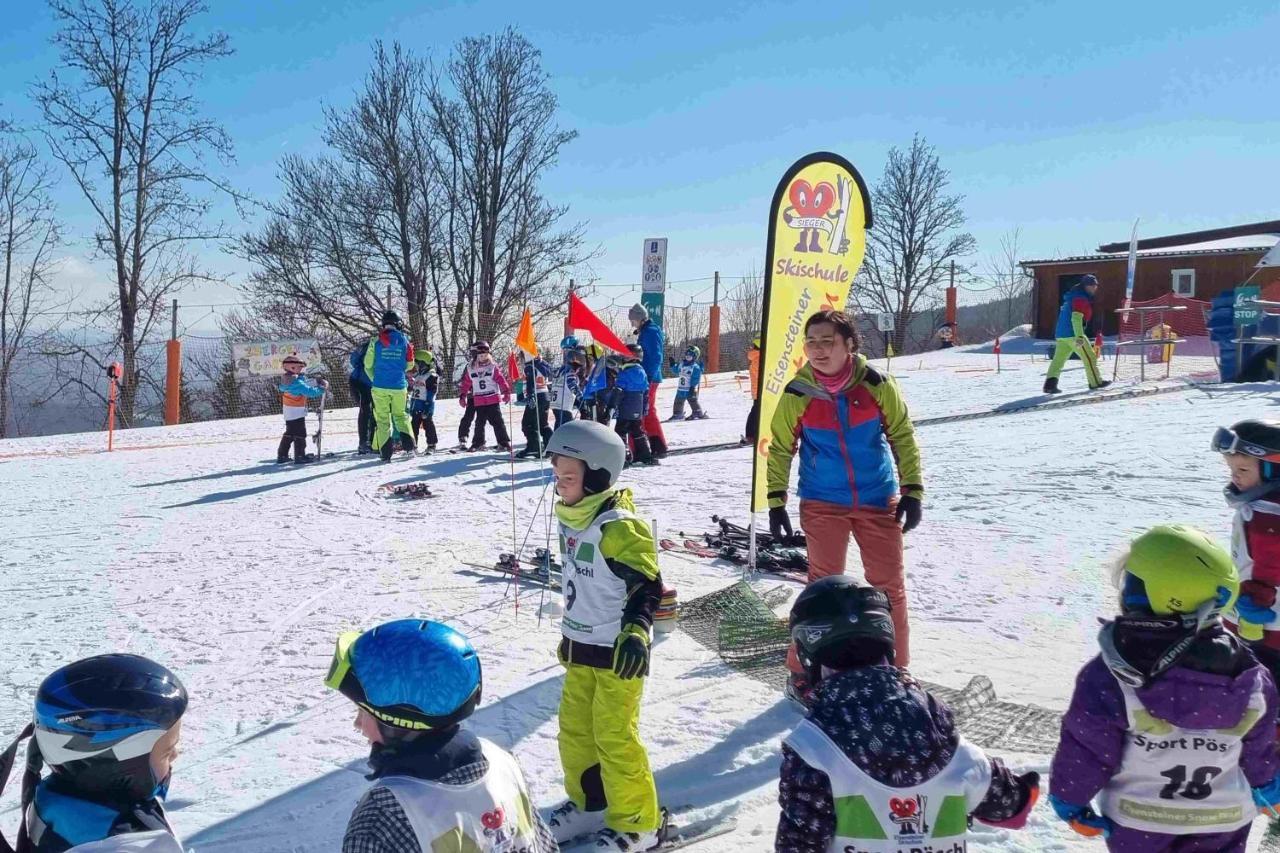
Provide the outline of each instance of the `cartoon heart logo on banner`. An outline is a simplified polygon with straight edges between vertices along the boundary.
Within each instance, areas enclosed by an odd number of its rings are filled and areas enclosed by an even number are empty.
[[[891,798],[889,805],[891,810],[895,816],[902,818],[907,818],[912,816],[916,813],[917,807],[917,802],[913,799],[907,799]]]
[[[817,187],[813,187],[807,180],[799,179],[791,184],[788,192],[790,201],[800,216],[805,217],[824,217],[836,202],[836,193],[834,187],[826,181],[819,182]]]

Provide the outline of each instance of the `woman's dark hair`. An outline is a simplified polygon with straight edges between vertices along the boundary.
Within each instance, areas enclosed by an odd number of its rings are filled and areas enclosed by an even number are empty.
[[[819,323],[827,323],[833,326],[843,339],[853,341],[853,351],[858,351],[861,347],[860,335],[855,325],[843,311],[823,310],[812,315],[805,321],[804,330],[806,336],[812,326]]]

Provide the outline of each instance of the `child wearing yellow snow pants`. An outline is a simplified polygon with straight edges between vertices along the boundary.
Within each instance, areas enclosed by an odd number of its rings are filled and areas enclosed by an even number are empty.
[[[562,425],[548,442],[560,500],[555,507],[559,522],[563,575],[564,614],[558,655],[566,673],[559,713],[559,746],[568,800],[552,811],[548,824],[560,842],[594,834],[604,849],[628,853],[658,846],[663,820],[647,753],[639,738],[639,711],[648,665],[652,618],[663,594],[655,543],[648,525],[636,516],[630,490],[613,487],[627,454],[622,440],[605,425],[581,419]]]

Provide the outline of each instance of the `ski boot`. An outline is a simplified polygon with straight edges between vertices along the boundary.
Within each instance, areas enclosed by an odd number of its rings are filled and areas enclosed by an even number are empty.
[[[488,449],[486,445],[481,444],[479,445],[472,445],[466,448],[466,452],[483,452]]]
[[[437,449],[437,444],[428,444],[425,450],[423,455],[431,455],[435,453]]]
[[[365,455],[373,453],[374,451],[370,443],[361,441],[358,447],[358,455]]]
[[[416,446],[412,437],[407,434],[400,434],[400,447],[403,452],[411,454],[414,453]]]
[[[594,849],[598,851],[613,851],[617,853],[639,853],[643,851],[653,850],[661,845],[664,837],[662,829],[642,833],[618,832],[606,827],[595,834]]]
[[[599,832],[605,828],[605,807],[590,812],[581,809],[571,800],[567,800],[552,810],[546,818],[546,824],[558,842],[563,843]]]
[[[1055,378],[1046,378],[1042,391],[1046,394],[1056,394],[1061,392],[1058,386],[1058,378],[1054,377]]]
[[[388,462],[391,460],[394,450],[394,438],[388,438],[383,444],[380,450],[380,457],[384,462]]]
[[[312,462],[316,460],[315,454],[306,453],[301,457],[295,457],[293,461],[295,465],[300,465]]]
[[[1100,379],[1097,385],[1094,386],[1092,390],[1099,390],[1104,389],[1113,383],[1108,380],[1104,380]]]

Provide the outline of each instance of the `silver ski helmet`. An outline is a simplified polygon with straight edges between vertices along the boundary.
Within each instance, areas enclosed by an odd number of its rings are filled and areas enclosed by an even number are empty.
[[[622,440],[615,432],[604,425],[592,420],[575,420],[564,424],[553,433],[547,448],[550,454],[582,460],[586,467],[583,483],[585,493],[589,495],[601,493],[614,485],[624,467],[626,459],[626,449]]]

